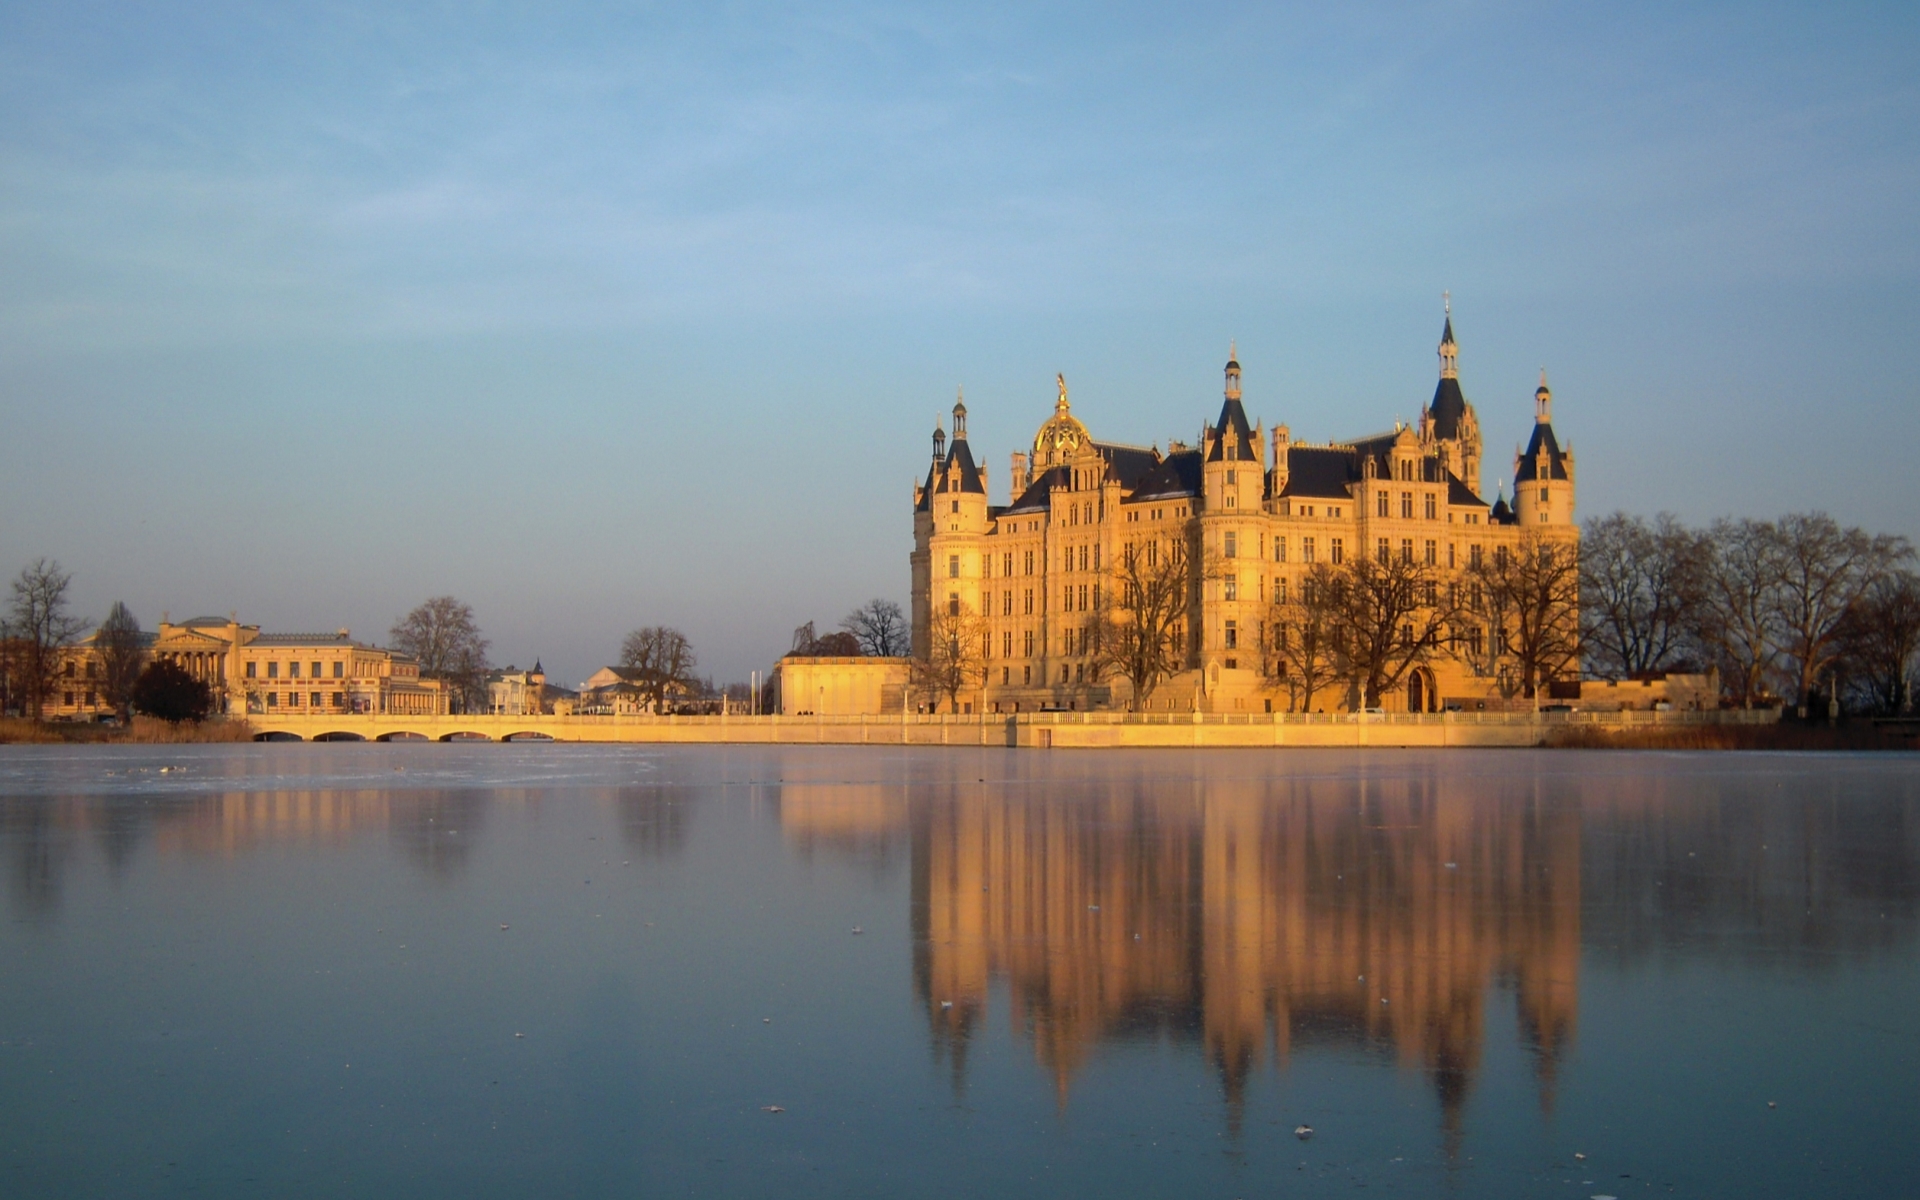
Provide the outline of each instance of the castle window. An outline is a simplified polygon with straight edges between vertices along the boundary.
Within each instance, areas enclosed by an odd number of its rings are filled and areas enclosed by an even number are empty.
[[[258,664],[252,660],[245,663],[244,677],[249,678],[257,678],[257,673],[256,668]]]
[[[1390,561],[1390,543],[1388,538],[1378,538],[1376,546],[1376,560],[1381,565],[1387,565]]]
[[[1437,510],[1437,503],[1435,493],[1426,493],[1424,503],[1425,520],[1436,520]]]
[[[1424,545],[1424,561],[1427,566],[1437,566],[1437,543],[1432,540],[1427,540]]]
[[[1238,633],[1236,621],[1227,620],[1224,625],[1224,648],[1233,650],[1238,648]]]
[[[1414,561],[1414,544],[1412,539],[1401,539],[1401,559],[1402,563],[1411,565]]]
[[[1032,681],[1032,669],[1031,665],[1023,666],[1023,685],[1031,686]]]
[[[1404,491],[1401,495],[1401,518],[1410,520],[1413,516],[1413,493]]]
[[[1540,488],[1540,503],[1545,504],[1549,502],[1549,490],[1545,487]]]
[[[1066,585],[1064,589],[1063,607],[1061,611],[1066,612],[1073,611],[1073,590],[1072,585]]]
[[[1483,564],[1483,556],[1481,544],[1472,544],[1469,549],[1469,567],[1478,570]]]
[[[337,660],[332,663],[332,672],[333,678],[338,679],[344,678],[344,661]]]
[[[274,679],[279,677],[278,670],[278,663],[273,661],[267,662],[267,678]]]
[[[1447,545],[1447,565],[1448,569],[1454,569],[1456,566],[1456,545],[1450,541]]]
[[[1274,537],[1274,561],[1278,563],[1285,563],[1287,559],[1286,537]]]
[[[1086,611],[1088,606],[1088,590],[1087,585],[1079,585],[1079,611]]]
[[[1229,442],[1226,448],[1226,460],[1235,462],[1238,458],[1238,444],[1237,439]]]
[[[1227,558],[1237,558],[1237,535],[1235,531],[1226,531],[1223,536],[1223,555]]]
[[[1034,553],[1031,549],[1024,551],[1024,574],[1029,575],[1033,575],[1034,563]]]
[[[1033,589],[1029,588],[1024,590],[1024,611],[1026,615],[1032,615],[1034,608],[1034,594]]]
[[[1237,472],[1231,469],[1226,471],[1226,485],[1230,487],[1237,486]]]
[[[300,664],[297,660],[288,664],[289,668],[289,678],[297,679],[301,676]]]
[[[1390,502],[1389,493],[1381,490],[1377,495],[1377,516],[1384,519],[1390,515]]]
[[[1273,595],[1274,603],[1285,605],[1288,601],[1288,591],[1286,578],[1276,577],[1273,586]],[[1283,643],[1284,649],[1284,631],[1282,631]]]
[[[1237,601],[1237,576],[1228,574],[1223,581],[1223,599],[1229,601]]]
[[[1003,555],[1003,576],[1011,577],[1014,573],[1014,555],[1010,552]]]
[[[951,501],[951,513],[958,514],[960,511],[960,502],[956,499]]]
[[[960,601],[957,593],[949,593],[948,609],[949,615],[957,617],[960,613]]]
[[[1002,658],[1011,658],[1013,649],[1013,635],[1011,630],[1003,632],[1002,647]]]
[[[1014,594],[1010,589],[1003,594],[1003,616],[1012,616]]]
[[[1008,684],[1010,680],[1010,668],[1003,666],[1001,679],[1002,685]]]
[[[1344,555],[1343,538],[1331,538],[1330,543],[1330,561],[1337,566],[1344,561]]]
[[[1315,560],[1315,538],[1307,537],[1302,539],[1302,551],[1301,562],[1311,565]]]
[[[949,578],[957,578],[960,576],[960,559],[958,555],[952,555],[949,559]]]
[[[317,708],[322,707],[323,701],[323,694],[319,692],[312,692],[309,697],[309,703],[311,707]]]
[[[1032,658],[1034,651],[1034,631],[1026,630],[1023,634],[1024,657]],[[1027,682],[1030,682],[1031,668],[1027,669]]]
[[[323,663],[316,661],[310,664],[310,678],[321,678],[323,671]]]

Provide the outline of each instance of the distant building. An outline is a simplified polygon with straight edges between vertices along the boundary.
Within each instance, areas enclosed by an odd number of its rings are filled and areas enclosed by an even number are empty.
[[[1577,544],[1574,454],[1560,443],[1551,422],[1551,394],[1542,375],[1530,438],[1512,463],[1513,496],[1483,500],[1481,423],[1460,387],[1450,312],[1439,345],[1440,381],[1417,423],[1354,439],[1315,445],[1294,441],[1286,424],[1263,433],[1242,407],[1240,363],[1226,363],[1224,404],[1193,446],[1171,441],[1166,451],[1099,441],[1071,410],[1065,381],[1027,451],[1013,453],[1006,504],[989,503],[988,472],[970,452],[964,403],[954,404],[952,444],[936,426],[932,465],[913,493],[912,642],[915,656],[926,656],[936,615],[977,616],[984,644],[985,680],[959,699],[963,712],[1132,707],[1129,686],[1100,665],[1090,636],[1121,555],[1171,555],[1192,565],[1188,611],[1174,633],[1183,669],[1153,691],[1150,708],[1213,711],[1287,709],[1290,694],[1264,667],[1266,640],[1284,632],[1273,610],[1314,564],[1350,562],[1361,556],[1423,564],[1456,581],[1480,555],[1502,554],[1533,534]],[[1446,651],[1432,655],[1379,703],[1398,712],[1494,708],[1513,690],[1484,665],[1480,648],[1494,645],[1502,630],[1464,621]],[[1334,710],[1362,704],[1351,685],[1326,689],[1313,707]]]
[[[490,674],[487,680],[489,703],[488,712],[497,715],[538,715],[551,711],[546,696],[546,679],[542,665],[538,661],[531,671],[521,671],[511,665]]]
[[[207,616],[176,624],[162,620],[157,631],[147,635],[150,659],[173,661],[213,689],[216,710],[234,715],[279,712],[431,715],[448,713],[448,691],[443,682],[421,678],[417,661],[403,653],[354,641],[346,628],[332,633],[264,633],[258,625],[244,625],[234,619]],[[100,658],[93,645],[97,632],[65,652],[45,713],[51,717],[88,717],[111,711],[100,689]]]

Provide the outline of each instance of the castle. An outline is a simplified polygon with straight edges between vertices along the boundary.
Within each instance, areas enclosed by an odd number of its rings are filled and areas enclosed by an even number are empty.
[[[1461,387],[1449,309],[1439,345],[1439,381],[1417,424],[1339,443],[1297,443],[1284,423],[1264,433],[1243,408],[1237,354],[1225,366],[1224,404],[1196,446],[1171,441],[1166,451],[1096,440],[1071,409],[1065,379],[1029,450],[1012,454],[1007,504],[989,503],[987,470],[969,448],[964,402],[954,404],[952,439],[936,424],[931,467],[914,492],[914,549],[911,556],[913,653],[920,661],[964,619],[969,645],[978,640],[966,688],[950,690],[947,707],[964,712],[1111,709],[1287,712],[1294,700],[1271,650],[1285,635],[1277,614],[1317,564],[1352,564],[1359,555],[1414,566],[1452,590],[1486,559],[1544,539],[1577,550],[1574,455],[1556,436],[1544,371],[1535,398],[1536,418],[1529,442],[1514,458],[1512,498],[1483,499],[1481,423]],[[1172,627],[1176,666],[1143,700],[1098,652],[1099,615],[1119,602],[1115,567],[1168,553],[1189,565],[1182,612]],[[1503,640],[1498,622],[1449,621],[1448,636],[1370,704],[1391,711],[1485,710],[1513,704],[1514,686],[1485,651]],[[1351,682],[1326,691],[1311,708],[1333,712],[1368,704]]]

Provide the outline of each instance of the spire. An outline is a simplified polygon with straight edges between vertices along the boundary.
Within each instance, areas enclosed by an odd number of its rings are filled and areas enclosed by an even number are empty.
[[[1547,382],[1546,371],[1543,365],[1540,374],[1540,382],[1535,394],[1536,406],[1536,423],[1541,424],[1549,424],[1551,420],[1551,393]]]
[[[933,433],[933,458],[936,469],[945,457],[946,434],[939,419],[936,418],[936,427]]]
[[[1238,401],[1241,397],[1241,370],[1237,358],[1236,344],[1230,340],[1229,360],[1225,368],[1225,398],[1229,401]]]
[[[966,421],[967,411],[964,404],[963,389],[958,389],[956,403],[952,410],[954,426],[953,439],[957,442],[966,440]]]
[[[1440,360],[1440,374],[1442,379],[1457,378],[1457,346],[1451,325],[1450,310],[1450,293],[1443,292],[1443,308],[1445,313],[1442,337],[1438,349]]]

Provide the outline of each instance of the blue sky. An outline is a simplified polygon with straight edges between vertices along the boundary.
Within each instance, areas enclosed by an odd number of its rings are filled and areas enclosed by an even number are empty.
[[[1096,437],[1165,444],[1215,415],[1227,342],[1237,338],[1251,414],[1317,441],[1413,419],[1432,389],[1442,290],[1452,291],[1463,381],[1487,432],[1490,486],[1527,430],[1537,369],[1550,370],[1558,428],[1580,456],[1580,515],[1668,509],[1694,520],[1818,507],[1872,528],[1920,536],[1911,459],[1920,439],[1912,329],[1920,325],[1920,19],[1911,5],[858,6],[142,5],[0,5],[0,571],[58,556],[87,616],[124,597],[143,621],[233,610],[277,630],[345,626],[373,638],[425,596],[451,591],[474,605],[502,663],[538,657],[569,682],[611,658],[630,627],[675,623],[722,680],[768,664],[804,619],[828,624],[871,595],[906,600],[911,496],[934,423],[965,385],[973,444],[1001,501],[1008,458],[1049,412],[1057,371]]]

